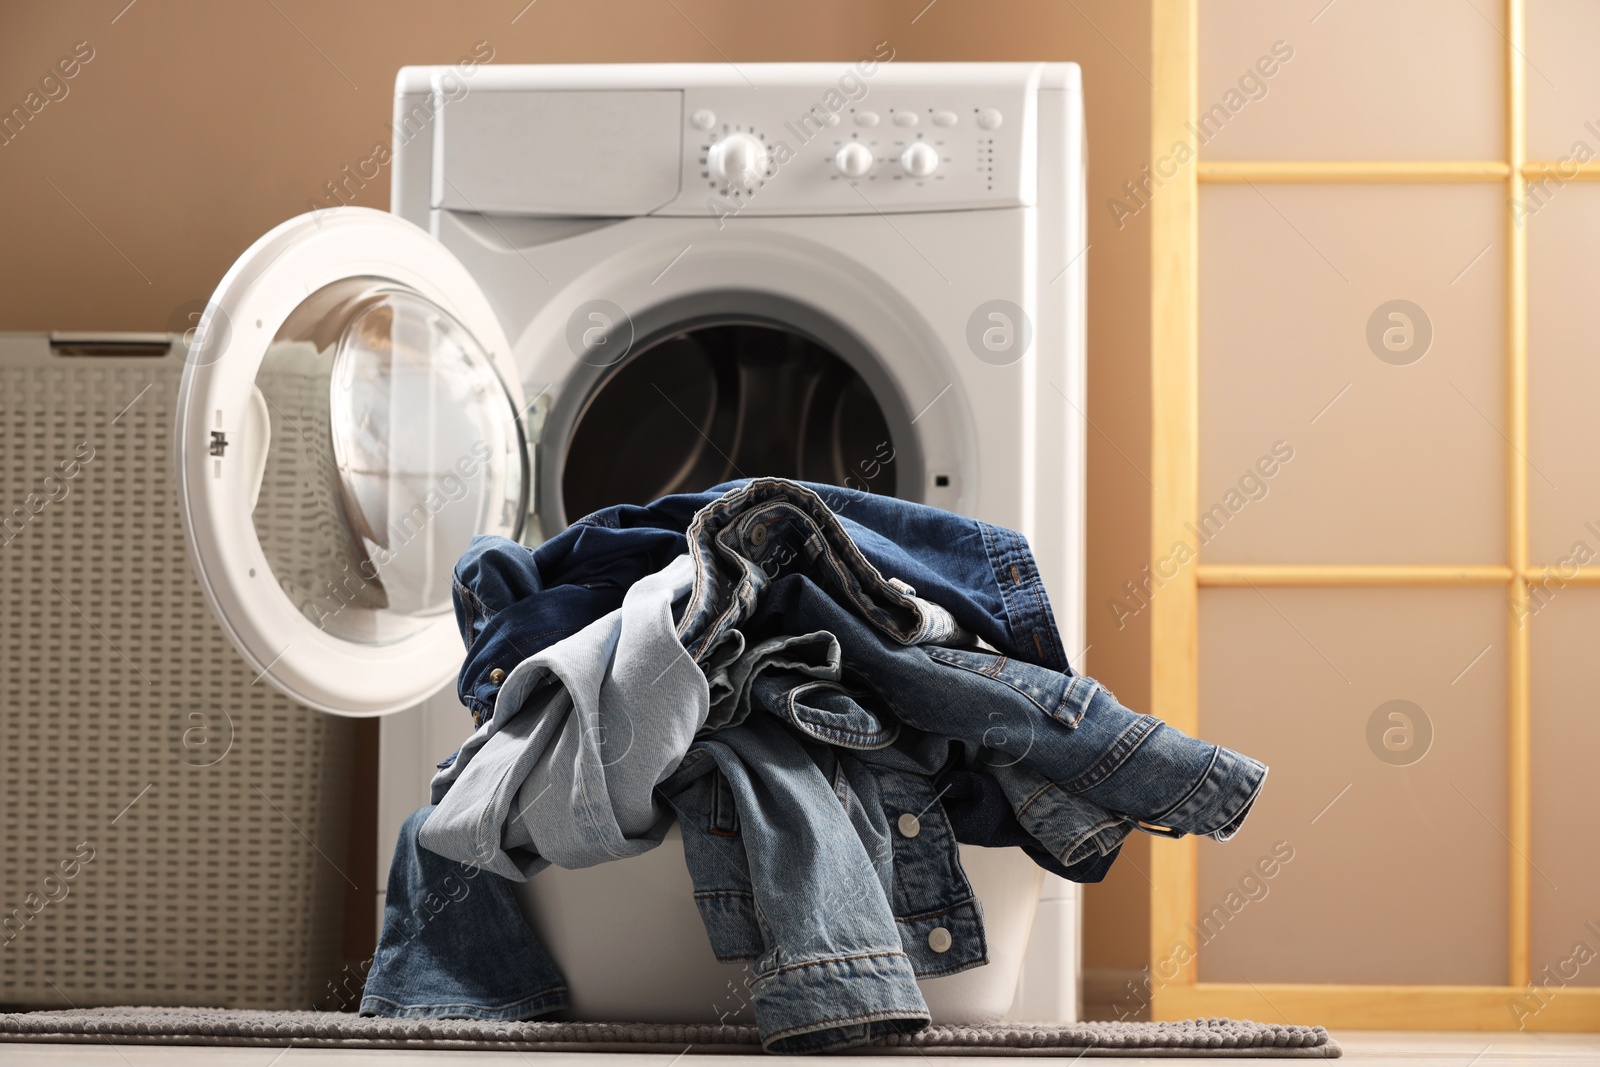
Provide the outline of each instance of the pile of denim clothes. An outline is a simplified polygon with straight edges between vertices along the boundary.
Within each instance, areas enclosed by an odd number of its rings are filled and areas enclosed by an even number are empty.
[[[952,974],[987,962],[981,910],[958,861],[957,843],[1022,847],[1043,868],[1080,883],[1102,879],[1130,831],[1229,838],[1237,831],[1266,777],[1264,765],[1123,707],[1104,686],[1070,669],[1032,553],[1020,534],[919,504],[845,489],[763,477],[592,514],[534,550],[500,538],[478,538],[456,568],[455,607],[468,654],[458,690],[478,729],[434,777],[431,801],[403,826],[391,872],[380,943],[368,975],[360,1011],[374,1015],[523,1019],[566,1007],[564,978],[521,916],[511,886],[553,864],[574,868],[632,857],[657,845],[674,819],[679,824],[698,906],[717,958],[754,961],[748,985],[764,1047],[773,1053],[841,1050],[930,1022],[915,979]]]

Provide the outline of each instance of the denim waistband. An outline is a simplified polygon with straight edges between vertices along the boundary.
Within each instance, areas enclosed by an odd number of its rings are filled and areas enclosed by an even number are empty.
[[[750,616],[769,582],[783,570],[805,569],[835,597],[902,644],[949,643],[965,637],[949,610],[916,596],[913,587],[880,574],[817,494],[795,483],[777,479],[754,479],[743,488],[730,491],[698,513],[686,534],[696,569],[696,588],[678,624],[679,637],[699,662],[722,634]]]

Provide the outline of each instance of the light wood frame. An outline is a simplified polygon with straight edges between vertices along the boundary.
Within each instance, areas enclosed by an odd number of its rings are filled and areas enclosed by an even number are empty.
[[[1503,586],[1521,604],[1549,568],[1528,561],[1527,406],[1527,242],[1511,208],[1524,199],[1527,184],[1558,164],[1525,159],[1524,0],[1505,0],[1506,158],[1468,161],[1202,162],[1176,176],[1151,203],[1152,469],[1152,565],[1198,516],[1198,187],[1200,182],[1494,182],[1506,185],[1506,273],[1507,565],[1420,566],[1198,564],[1175,577],[1150,604],[1152,704],[1161,718],[1186,731],[1198,730],[1198,596],[1200,586]],[[1509,801],[1509,969],[1505,986],[1399,986],[1209,983],[1201,981],[1195,955],[1174,952],[1197,917],[1198,861],[1194,838],[1152,843],[1150,997],[1155,1020],[1202,1016],[1266,1017],[1352,1029],[1600,1030],[1600,988],[1538,989],[1539,1011],[1518,1013],[1512,1007],[1530,998],[1530,855],[1531,849],[1529,635],[1517,612],[1508,612],[1507,746]],[[1198,0],[1152,0],[1152,159],[1186,136],[1185,125],[1198,112]],[[1562,170],[1563,180],[1600,180],[1600,164]]]

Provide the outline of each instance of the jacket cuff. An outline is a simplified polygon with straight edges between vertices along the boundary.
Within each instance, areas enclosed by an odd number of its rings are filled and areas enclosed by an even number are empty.
[[[1225,842],[1238,832],[1262,788],[1269,769],[1261,762],[1218,745],[1212,763],[1195,788],[1184,800],[1153,821],[1192,828],[1194,833]]]
[[[809,1053],[833,1051],[862,1045],[889,1034],[913,1033],[929,1024],[930,1015],[916,983],[910,962],[902,952],[888,950],[785,964],[763,972],[749,982],[764,1049],[770,1053]]]

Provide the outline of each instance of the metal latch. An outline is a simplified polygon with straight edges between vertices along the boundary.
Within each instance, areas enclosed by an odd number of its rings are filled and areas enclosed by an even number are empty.
[[[225,431],[213,430],[211,433],[211,440],[209,450],[210,455],[214,457],[222,457],[228,444]]]

